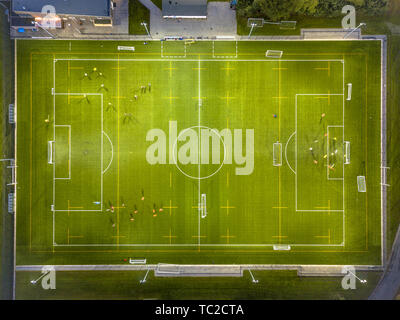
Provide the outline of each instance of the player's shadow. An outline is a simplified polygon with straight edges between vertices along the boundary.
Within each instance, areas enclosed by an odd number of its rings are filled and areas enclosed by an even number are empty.
[[[115,112],[117,111],[114,105],[112,104],[108,104],[106,110],[106,112],[110,112],[111,111]]]
[[[86,103],[91,104],[90,100],[89,100],[88,96],[83,96],[83,98],[79,99],[79,103],[81,104],[82,103]]]
[[[104,86],[100,86],[97,91],[98,92],[104,91],[108,92],[110,90],[108,88]]]

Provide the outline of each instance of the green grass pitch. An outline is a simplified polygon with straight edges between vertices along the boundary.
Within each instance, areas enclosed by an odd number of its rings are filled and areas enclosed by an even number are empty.
[[[380,133],[380,41],[333,41],[218,42],[208,41],[186,44],[182,41],[127,42],[97,41],[17,41],[17,251],[17,264],[115,264],[129,257],[144,257],[148,263],[337,264],[377,265],[381,263]],[[366,176],[366,192],[358,192],[357,176]],[[280,59],[265,57],[266,50],[278,50],[284,52]],[[117,51],[118,45],[135,46],[135,51]],[[348,83],[352,83],[351,100],[347,100],[349,93]]]

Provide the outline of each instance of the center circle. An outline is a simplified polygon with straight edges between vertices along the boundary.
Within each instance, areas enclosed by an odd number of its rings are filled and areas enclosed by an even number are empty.
[[[187,177],[192,179],[203,180],[201,179],[206,179],[211,177],[220,171],[224,164],[226,157],[226,146],[220,134],[214,129],[209,128],[209,127],[198,125],[197,125],[185,129],[180,132],[173,145],[173,159],[175,164],[179,171]],[[224,147],[224,158],[217,170],[211,174],[208,175],[203,177],[199,176],[198,177],[187,174],[179,165],[175,152],[179,138],[181,135],[187,131],[195,128],[199,128],[198,144],[200,151],[201,149],[201,133],[200,129],[207,129],[214,133],[218,136]],[[201,166],[201,163],[200,152],[198,156],[199,164],[197,165]]]

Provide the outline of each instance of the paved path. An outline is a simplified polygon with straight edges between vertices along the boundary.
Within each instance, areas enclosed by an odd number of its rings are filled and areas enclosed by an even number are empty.
[[[381,279],[369,298],[369,300],[391,300],[395,298],[399,290],[400,286],[400,227],[399,227],[392,250],[391,258],[387,267]]]
[[[207,19],[166,19],[162,18],[162,11],[149,0],[138,0],[150,10],[150,32],[153,38],[159,39],[168,36],[199,37],[211,37],[219,35],[228,36],[235,36],[237,27],[235,10],[230,9],[229,2],[208,2]]]

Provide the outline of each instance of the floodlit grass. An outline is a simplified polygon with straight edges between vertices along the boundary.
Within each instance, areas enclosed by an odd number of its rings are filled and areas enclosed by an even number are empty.
[[[357,290],[343,290],[340,277],[310,278],[298,277],[296,271],[265,271],[253,270],[253,275],[260,281],[256,284],[252,283],[250,274],[246,270],[242,277],[220,278],[157,278],[150,272],[145,285],[138,283],[144,277],[145,271],[135,271],[123,272],[117,271],[57,272],[57,290],[43,290],[39,282],[35,287],[29,281],[38,277],[38,272],[17,272],[16,279],[16,299],[136,299],[165,299],[180,300],[197,299],[201,300],[238,299],[302,299],[335,300],[367,299],[372,290],[377,283],[381,273],[375,272],[357,272],[358,277],[368,280],[367,284],[357,283]]]
[[[129,3],[129,34],[139,35],[143,35],[147,34],[146,30],[145,29],[141,24],[142,22],[146,22],[148,26],[148,27],[150,31],[150,11],[141,3],[137,0],[130,0]]]
[[[189,46],[177,41],[165,42],[73,42],[49,41],[18,41],[18,177],[17,264],[41,263],[54,264],[119,263],[127,257],[146,257],[148,262],[197,263],[327,264],[380,264],[380,43],[376,41],[317,42],[197,42]],[[192,126],[191,136],[197,136],[199,125],[243,137],[241,155],[248,155],[247,166],[254,158],[254,169],[240,176],[236,171],[246,166],[236,154],[208,179],[191,179],[186,175],[206,177],[218,170],[223,158],[230,155],[229,143],[218,144],[220,160],[213,164],[182,164],[183,156],[205,154],[202,148],[185,152],[183,135],[177,143],[178,165],[173,164],[168,143],[174,144],[173,124],[176,120],[177,134]],[[149,133],[154,128],[166,132],[166,164],[150,164],[145,155],[153,143]],[[273,143],[281,143],[282,166],[273,166]],[[343,164],[343,141],[351,142],[351,164]],[[207,218],[201,218],[198,207],[201,193],[207,196]],[[47,143],[55,139],[55,164],[48,164]],[[265,50],[280,50],[284,52],[281,60],[265,59]],[[357,192],[357,175],[366,175],[367,193]],[[291,244],[292,251],[274,251],[272,245]],[[135,53],[116,51],[118,45],[135,46]],[[246,135],[246,130],[254,130],[254,151],[250,149],[251,137]],[[352,100],[347,102],[347,83],[352,83]],[[238,150],[238,139],[233,149]]]

